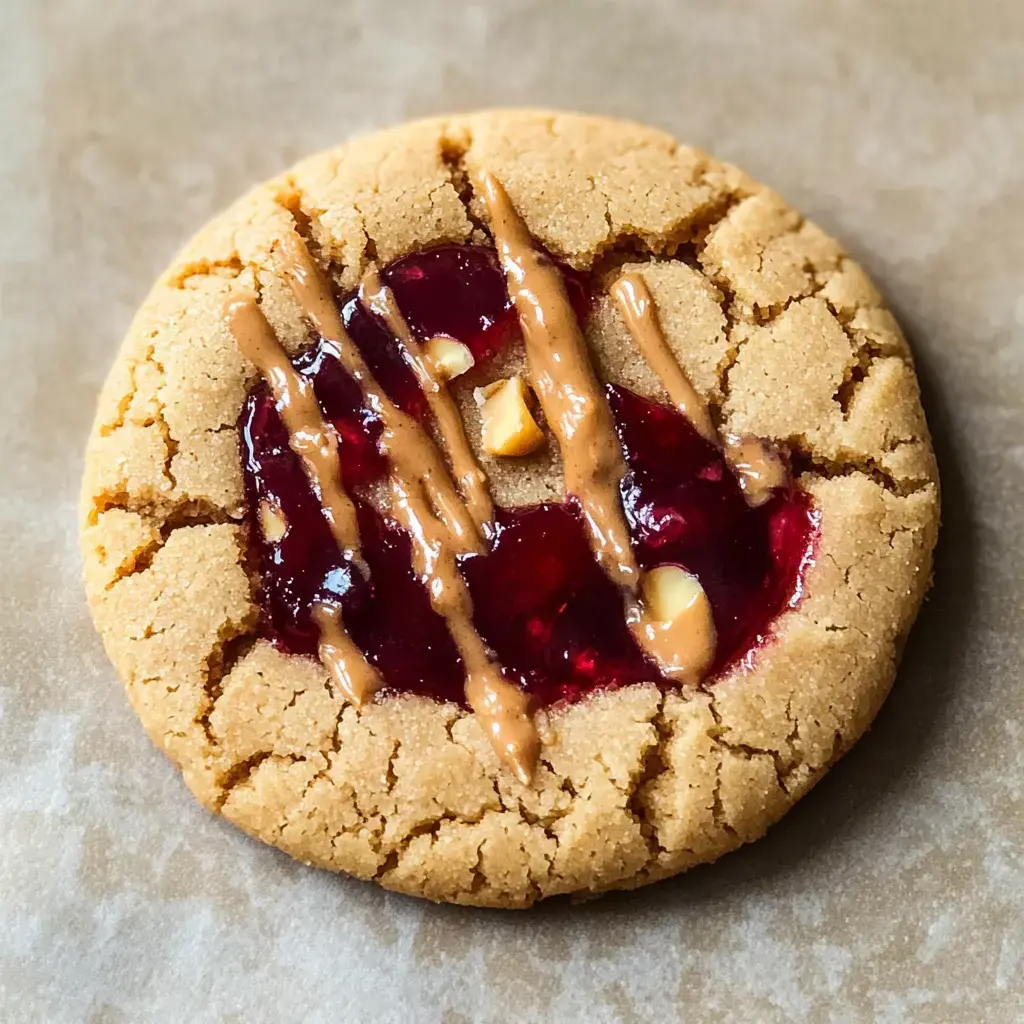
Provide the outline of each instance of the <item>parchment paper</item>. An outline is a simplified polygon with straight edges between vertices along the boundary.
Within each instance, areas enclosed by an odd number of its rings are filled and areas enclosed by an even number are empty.
[[[1024,4],[989,0],[499,2],[256,0],[4,0],[0,5],[0,529],[0,1019],[17,1022],[371,1021],[816,1021],[1011,1022],[1024,1015],[1024,639]],[[252,182],[354,131],[422,114],[497,104],[559,106],[647,119],[748,168],[842,239],[880,283],[915,344],[941,463],[945,521],[936,588],[915,631],[895,693],[868,739],[765,841],[669,884],[576,907],[561,902],[521,915],[439,908],[300,867],[202,812],[136,723],[90,626],[80,589],[74,506],[92,403],[132,311],[180,241]]]

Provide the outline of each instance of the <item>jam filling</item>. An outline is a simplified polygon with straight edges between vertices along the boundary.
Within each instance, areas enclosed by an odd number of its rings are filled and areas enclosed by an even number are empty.
[[[316,655],[319,635],[311,613],[317,600],[341,603],[346,629],[384,679],[387,691],[416,693],[462,704],[464,677],[456,647],[412,567],[411,544],[405,532],[358,494],[387,475],[387,464],[377,447],[382,425],[329,347],[316,342],[293,361],[296,371],[311,381],[324,415],[337,430],[343,479],[357,506],[366,579],[343,560],[265,383],[257,383],[246,398],[240,421],[241,452],[251,532],[259,558],[263,634],[288,653]],[[675,563],[696,575],[709,597],[719,638],[713,674],[751,655],[769,637],[772,618],[799,599],[804,569],[810,559],[818,520],[805,494],[793,488],[776,493],[767,503],[751,509],[717,447],[702,437],[678,411],[609,384],[606,390],[629,471],[621,484],[622,499],[637,560],[642,568]],[[461,558],[460,567],[473,599],[475,626],[497,656],[507,678],[527,691],[537,706],[579,698],[595,690],[660,679],[625,625],[622,596],[595,561],[578,508],[570,501],[517,509],[497,509],[488,553]],[[468,345],[479,367],[505,345],[521,343],[517,318],[493,250],[449,244],[403,257],[380,272],[413,332],[422,339],[444,334]],[[422,421],[429,416],[425,399],[386,328],[352,294],[340,301],[344,325],[383,388],[399,407]],[[581,278],[565,269],[566,288],[581,321],[590,300]],[[261,510],[269,506],[288,524],[283,536],[270,542],[260,528]]]

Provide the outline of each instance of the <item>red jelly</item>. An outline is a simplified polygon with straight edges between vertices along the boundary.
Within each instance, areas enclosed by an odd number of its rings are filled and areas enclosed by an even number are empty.
[[[249,515],[259,559],[264,633],[287,652],[316,654],[317,630],[311,619],[312,604],[323,597],[342,602],[346,627],[391,688],[462,702],[463,672],[455,646],[411,566],[411,545],[403,530],[357,498],[363,553],[370,572],[366,581],[343,562],[265,384],[258,384],[247,397],[239,426]],[[769,635],[772,618],[799,597],[803,570],[811,555],[818,520],[804,493],[794,490],[779,493],[759,509],[750,509],[717,448],[703,439],[678,412],[611,385],[607,391],[629,472],[622,484],[623,503],[639,565],[679,564],[697,575],[708,594],[718,630],[717,672],[749,654]],[[581,517],[572,502],[498,511],[489,553],[461,559],[461,570],[473,597],[475,624],[502,664],[507,677],[528,691],[538,705],[576,699],[593,690],[658,679],[658,673],[639,650],[623,620],[622,597],[593,559]],[[493,250],[472,246],[442,246],[396,260],[382,272],[412,330],[422,338],[445,334],[468,344],[479,364],[507,344],[520,342],[518,324]],[[377,447],[381,425],[331,351],[316,343],[294,361],[297,371],[311,379],[323,412],[339,432],[343,480],[354,489],[384,476],[387,466]],[[389,332],[350,295],[341,301],[345,325],[391,400],[418,419],[428,416],[426,403]],[[278,507],[290,527],[279,543],[267,543],[257,527],[263,499]],[[566,286],[578,316],[585,316],[589,300],[582,278],[565,269]]]

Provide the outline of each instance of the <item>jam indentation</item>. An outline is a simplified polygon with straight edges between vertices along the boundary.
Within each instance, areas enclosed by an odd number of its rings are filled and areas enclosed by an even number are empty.
[[[409,535],[366,500],[367,489],[385,478],[389,468],[379,446],[382,424],[330,347],[316,338],[292,364],[312,384],[324,416],[337,430],[343,480],[357,508],[366,579],[343,559],[265,383],[256,385],[247,396],[240,421],[241,450],[251,531],[259,563],[263,634],[286,652],[315,655],[319,634],[311,612],[317,601],[340,604],[349,633],[381,675],[387,689],[463,703],[464,669],[452,636],[413,569]],[[710,599],[719,641],[713,672],[720,672],[752,652],[770,636],[772,620],[798,597],[816,530],[816,516],[807,496],[790,485],[758,507],[750,508],[720,449],[697,432],[681,412],[610,385],[605,390],[628,471],[620,490],[634,556],[641,569],[673,563],[696,575]],[[505,677],[529,694],[535,706],[575,700],[597,690],[659,679],[659,673],[638,648],[624,620],[622,593],[595,561],[576,501],[496,511],[489,551],[460,558],[459,567],[473,601],[474,625],[502,666]],[[401,258],[380,272],[411,330],[421,339],[447,335],[469,346],[480,366],[506,345],[522,343],[517,320],[494,252],[481,247],[445,245]],[[389,332],[351,294],[340,301],[344,324],[383,388],[399,408],[423,421],[430,415],[424,397]],[[258,524],[261,500],[279,509],[287,528],[281,537],[268,541]],[[577,277],[570,277],[569,293],[579,314],[588,304]]]

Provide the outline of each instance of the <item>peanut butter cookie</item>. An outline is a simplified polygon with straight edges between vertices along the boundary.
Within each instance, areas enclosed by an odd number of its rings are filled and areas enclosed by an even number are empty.
[[[928,587],[938,519],[938,476],[907,342],[863,271],[826,235],[745,174],[648,127],[572,113],[491,112],[404,124],[315,156],[249,193],[198,233],[158,281],[135,318],[102,393],[87,456],[81,509],[86,588],[96,624],[141,721],[203,805],[301,860],[434,900],[519,908],[551,895],[640,886],[710,860],[761,835],[862,735],[890,689],[904,641]]]

